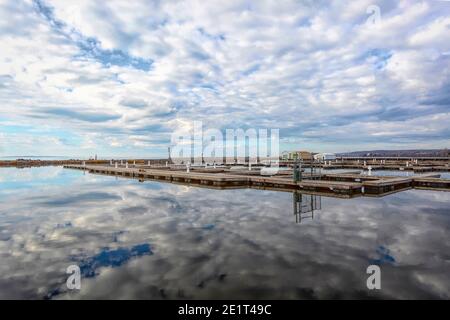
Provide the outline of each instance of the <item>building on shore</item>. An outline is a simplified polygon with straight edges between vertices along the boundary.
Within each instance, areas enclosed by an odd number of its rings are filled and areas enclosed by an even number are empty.
[[[331,161],[336,160],[336,155],[333,153],[319,153],[314,155],[314,160],[319,161]]]
[[[313,158],[313,153],[312,153],[308,151],[284,151],[281,155],[281,159],[284,160],[311,160],[312,156]]]

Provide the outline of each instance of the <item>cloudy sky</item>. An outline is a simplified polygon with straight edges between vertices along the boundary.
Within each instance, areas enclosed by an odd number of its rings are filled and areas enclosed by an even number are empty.
[[[193,120],[201,120],[206,128],[280,128],[281,149],[309,149],[315,151],[345,151],[386,148],[433,148],[450,147],[450,1],[315,1],[311,0],[281,1],[172,1],[0,0],[0,156],[17,155],[102,156],[128,156],[151,157],[166,156],[172,133],[190,126]]]

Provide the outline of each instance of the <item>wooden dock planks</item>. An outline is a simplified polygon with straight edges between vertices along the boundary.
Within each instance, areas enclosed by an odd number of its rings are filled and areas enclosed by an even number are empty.
[[[322,180],[304,179],[296,183],[287,176],[267,176],[239,174],[239,171],[231,173],[217,170],[207,172],[191,170],[190,172],[178,170],[151,169],[139,167],[133,167],[129,168],[98,165],[66,165],[65,168],[83,170],[93,173],[124,176],[142,180],[147,179],[183,184],[195,185],[205,187],[225,189],[226,188],[253,188],[285,191],[290,190],[296,190],[342,197],[350,197],[359,195],[380,196],[412,188],[450,191],[450,179],[439,179],[440,174],[430,173],[404,177],[392,176],[364,176],[353,173],[335,174],[325,174]]]

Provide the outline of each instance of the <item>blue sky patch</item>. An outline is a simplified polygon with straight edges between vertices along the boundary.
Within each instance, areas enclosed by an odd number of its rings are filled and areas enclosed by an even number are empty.
[[[146,255],[152,255],[153,253],[149,244],[144,243],[136,245],[130,248],[123,248],[113,249],[105,248],[99,253],[91,257],[82,260],[79,265],[80,267],[82,277],[94,277],[98,274],[98,270],[103,267],[113,267],[111,268],[119,267],[126,263],[131,259],[136,257],[140,257]]]

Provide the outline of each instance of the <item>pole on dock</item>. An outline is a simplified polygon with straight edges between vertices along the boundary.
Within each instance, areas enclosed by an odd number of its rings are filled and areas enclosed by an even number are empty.
[[[371,170],[372,172],[372,168],[370,165],[368,168],[368,175],[371,176],[372,175]]]
[[[296,182],[300,181],[302,179],[301,174],[301,165],[299,161],[296,161],[293,166],[293,181]]]
[[[118,166],[118,162],[115,162],[115,167],[117,170]]]
[[[299,179],[301,182],[302,178],[302,166],[300,161],[298,164],[298,169]]]
[[[126,161],[125,167],[128,168],[128,161]]]
[[[186,172],[189,173],[190,171],[190,165],[189,161],[186,165]]]
[[[293,180],[294,182],[298,182],[299,178],[298,177],[298,173],[297,162],[294,162],[293,167]]]
[[[249,171],[251,171],[251,162],[249,160]]]

